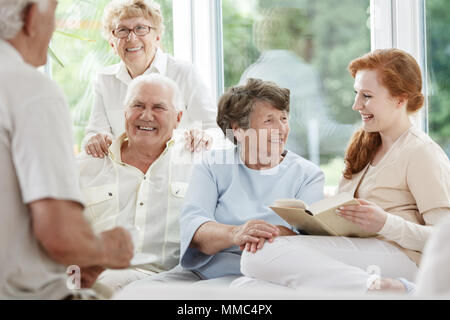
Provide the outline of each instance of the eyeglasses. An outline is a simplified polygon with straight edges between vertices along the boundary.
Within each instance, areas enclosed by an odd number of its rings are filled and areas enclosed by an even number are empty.
[[[126,38],[128,37],[131,31],[133,31],[136,36],[144,36],[148,34],[151,30],[151,29],[155,29],[156,31],[156,28],[148,26],[142,25],[138,25],[131,29],[124,27],[120,27],[112,31],[113,35],[117,38],[121,39]]]

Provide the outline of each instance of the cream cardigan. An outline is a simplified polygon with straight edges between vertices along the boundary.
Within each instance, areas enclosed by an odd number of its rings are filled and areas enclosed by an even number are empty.
[[[350,192],[356,197],[365,199],[375,203],[388,213],[388,219],[376,238],[390,242],[407,254],[415,263],[419,264],[422,251],[426,241],[432,232],[432,225],[437,223],[443,218],[450,215],[450,162],[443,150],[427,135],[416,127],[411,127],[398,138],[388,152],[376,166],[368,165],[349,180],[342,177],[337,192]]]

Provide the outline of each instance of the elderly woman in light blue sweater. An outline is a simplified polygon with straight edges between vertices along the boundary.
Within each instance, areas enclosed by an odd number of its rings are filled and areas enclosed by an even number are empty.
[[[250,78],[246,84],[229,89],[220,99],[217,122],[226,135],[235,145],[232,149],[211,151],[194,169],[184,204],[180,214],[181,248],[180,265],[169,271],[135,283],[134,287],[144,285],[151,281],[169,282],[173,281],[194,282],[201,280],[222,279],[219,281],[227,283],[240,276],[240,260],[242,251],[246,250],[255,252],[263,247],[265,241],[272,241],[277,236],[298,234],[290,226],[268,207],[278,198],[298,198],[310,204],[323,198],[324,174],[315,164],[285,149],[289,131],[289,90],[279,87],[274,83]]]

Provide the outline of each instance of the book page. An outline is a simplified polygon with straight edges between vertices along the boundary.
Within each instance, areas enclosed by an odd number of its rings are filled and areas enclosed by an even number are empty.
[[[329,210],[329,209],[338,207],[348,202],[352,202],[353,198],[353,197],[350,193],[346,193],[344,192],[330,198],[327,198],[314,203],[309,207],[309,210],[314,214],[318,214],[321,212]]]
[[[308,209],[308,207],[306,203],[301,200],[297,199],[278,199],[274,202],[273,206],[278,207],[295,208]]]
[[[284,220],[297,229],[304,230],[310,234],[317,235],[347,236],[352,237],[370,237],[377,234],[367,232],[355,224],[336,214],[334,209],[344,205],[357,205],[359,204],[350,193],[342,193],[333,197],[324,199],[313,204],[307,209],[299,207],[303,201],[295,199],[282,199],[275,201],[274,205],[269,207],[273,210]]]
[[[284,220],[288,223],[295,228],[299,230],[304,230],[310,234],[319,235],[337,235],[334,231],[313,216],[306,213],[304,209],[296,208],[292,208],[269,206],[276,213]]]

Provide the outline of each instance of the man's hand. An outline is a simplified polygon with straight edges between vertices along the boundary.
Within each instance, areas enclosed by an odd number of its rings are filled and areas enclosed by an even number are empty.
[[[212,144],[212,138],[207,134],[204,131],[196,129],[192,129],[189,131],[185,131],[185,145],[186,149],[192,152],[199,152],[203,149],[208,150],[211,148]]]
[[[231,232],[232,241],[235,245],[239,246],[241,250],[247,249],[249,251],[256,252],[256,250],[261,249],[266,239],[271,243],[275,237],[279,235],[279,229],[275,226],[262,220],[251,220],[242,225],[234,227]]]
[[[87,267],[81,268],[81,288],[90,288],[94,284],[98,277],[98,276],[106,269],[100,266],[89,266],[91,267]]]
[[[107,134],[98,133],[90,138],[87,143],[85,147],[85,149],[86,153],[93,156],[94,157],[98,158],[102,158],[106,155],[108,154],[108,149],[112,142],[112,141]]]
[[[132,259],[134,250],[133,245],[130,234],[128,231],[121,227],[117,227],[115,228],[101,233],[101,237],[103,244],[105,260],[102,267],[113,269],[118,269],[125,268],[129,267],[131,258]]]

